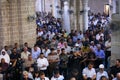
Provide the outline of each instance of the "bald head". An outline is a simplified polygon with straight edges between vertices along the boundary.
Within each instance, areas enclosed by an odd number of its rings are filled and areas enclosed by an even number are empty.
[[[117,80],[120,80],[120,72],[118,73],[117,74]]]

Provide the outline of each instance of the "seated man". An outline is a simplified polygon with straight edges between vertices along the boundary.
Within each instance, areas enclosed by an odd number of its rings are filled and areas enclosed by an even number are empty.
[[[101,77],[104,76],[108,79],[108,73],[104,70],[104,66],[105,65],[101,64],[99,66],[99,71],[98,71],[96,76],[96,80],[100,80]]]
[[[23,79],[21,80],[33,80],[29,78],[28,77],[28,72],[27,71],[23,71]]]
[[[61,75],[60,74],[58,70],[57,69],[54,73],[54,74],[51,79],[52,80],[64,80],[64,77]]]
[[[96,73],[94,68],[93,67],[93,63],[91,61],[88,65],[88,67],[84,68],[82,73],[83,75],[83,79],[86,80],[95,80],[96,78]]]
[[[47,77],[45,77],[45,73],[44,72],[40,72],[40,80],[49,80],[49,78]]]
[[[116,59],[116,64],[110,68],[110,73],[112,78],[115,78],[118,72],[120,72],[120,59]]]

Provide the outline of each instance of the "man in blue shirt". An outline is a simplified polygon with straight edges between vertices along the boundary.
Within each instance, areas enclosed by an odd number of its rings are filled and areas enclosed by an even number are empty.
[[[97,51],[96,49],[95,54],[97,58],[96,63],[96,64],[97,69],[99,65],[104,63],[105,55],[104,50],[101,49],[101,45],[99,43],[97,46]]]

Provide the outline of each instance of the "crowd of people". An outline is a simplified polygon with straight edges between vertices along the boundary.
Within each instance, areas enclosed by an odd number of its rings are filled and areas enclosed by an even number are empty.
[[[36,42],[33,48],[29,47],[29,44],[26,42],[24,43],[22,48],[18,46],[18,43],[15,43],[13,48],[8,48],[10,47],[6,45],[1,51],[0,58],[0,74],[4,79],[2,80],[55,80],[120,80],[120,59],[116,59],[116,63],[114,66],[110,67],[111,47],[111,31],[109,28],[109,17],[104,14],[99,14],[101,13],[96,14],[92,13],[88,15],[89,17],[89,26],[88,30],[84,31],[71,30],[69,34],[66,30],[62,29],[62,21],[63,20],[54,18],[51,13],[39,12],[37,15],[36,26],[37,24],[36,33],[37,35]]]

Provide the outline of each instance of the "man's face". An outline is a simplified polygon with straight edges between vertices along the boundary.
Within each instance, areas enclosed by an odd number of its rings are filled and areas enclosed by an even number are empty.
[[[120,73],[117,73],[117,80],[120,80]]]
[[[5,51],[4,52],[3,50],[2,55],[5,55]]]
[[[119,61],[116,61],[116,66],[119,66],[120,65]]]
[[[44,55],[42,54],[40,54],[40,58],[44,58]]]
[[[37,47],[34,47],[34,50],[37,51]]]
[[[55,78],[58,78],[59,77],[59,73],[57,74],[55,74]]]
[[[92,63],[91,65],[90,63],[88,66],[89,69],[92,69],[93,67]]]
[[[1,63],[5,63],[5,59],[1,59]]]
[[[45,75],[40,75],[40,78],[43,79],[45,78]]]

